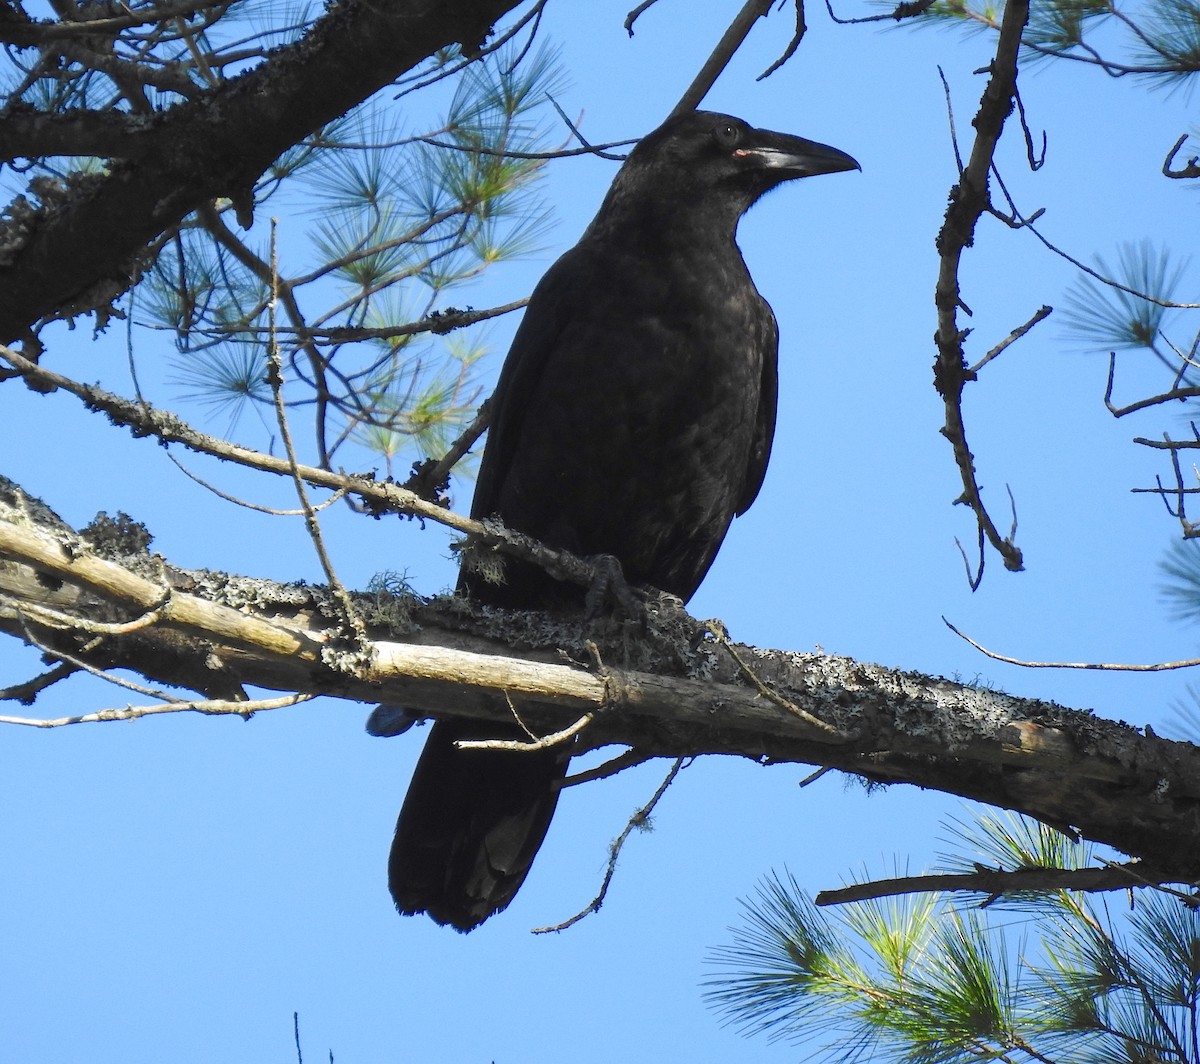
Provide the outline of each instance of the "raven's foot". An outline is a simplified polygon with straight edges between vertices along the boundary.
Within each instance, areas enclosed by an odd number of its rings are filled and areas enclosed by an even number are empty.
[[[601,554],[588,557],[594,569],[594,576],[585,596],[585,620],[592,621],[605,612],[623,615],[629,619],[640,620],[645,617],[645,607],[626,580],[620,561],[613,555]]]

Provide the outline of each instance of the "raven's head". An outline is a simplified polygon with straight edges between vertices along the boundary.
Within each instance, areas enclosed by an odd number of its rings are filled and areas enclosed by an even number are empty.
[[[853,157],[835,148],[792,135],[756,128],[736,117],[713,112],[693,111],[674,116],[641,140],[630,154],[610,191],[609,201],[616,210],[635,202],[653,202],[661,210],[668,202],[691,213],[726,217],[732,225],[765,192],[790,179],[862,168]]]

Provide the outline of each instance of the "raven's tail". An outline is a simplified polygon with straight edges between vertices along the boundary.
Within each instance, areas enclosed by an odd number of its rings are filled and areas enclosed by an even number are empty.
[[[405,915],[426,911],[436,921],[467,932],[509,904],[526,876],[548,830],[569,758],[563,748],[527,752],[459,750],[453,744],[460,739],[514,739],[527,737],[512,726],[446,720],[434,724],[413,775],[398,821],[389,860],[389,888],[398,910]]]

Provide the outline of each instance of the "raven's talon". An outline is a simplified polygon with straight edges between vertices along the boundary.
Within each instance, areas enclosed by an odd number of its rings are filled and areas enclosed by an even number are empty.
[[[645,608],[626,580],[620,561],[614,555],[602,554],[588,558],[594,568],[594,576],[585,596],[585,621],[592,621],[602,614],[610,611],[636,620],[645,618]]]

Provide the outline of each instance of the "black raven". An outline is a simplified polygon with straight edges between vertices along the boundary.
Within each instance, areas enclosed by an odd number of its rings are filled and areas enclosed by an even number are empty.
[[[535,289],[498,381],[472,512],[475,517],[497,516],[508,526],[578,555],[615,555],[629,583],[654,586],[687,600],[705,577],[733,517],[747,511],[761,487],[774,432],[777,391],[777,327],[773,312],[755,288],[734,237],[740,217],[766,190],[794,178],[859,168],[855,160],[839,150],[800,138],[751,127],[740,119],[707,111],[674,116],[634,147],[581,241],[554,264]],[[507,906],[523,881],[548,829],[568,759],[565,749],[525,753],[456,750],[455,740],[519,736],[518,728],[448,720],[435,723],[415,771],[396,829],[389,865],[390,890],[400,913],[426,913],[465,932]],[[582,606],[582,590],[557,582],[530,564],[509,560],[503,584],[488,583],[464,569],[459,589],[480,602],[518,608]]]

